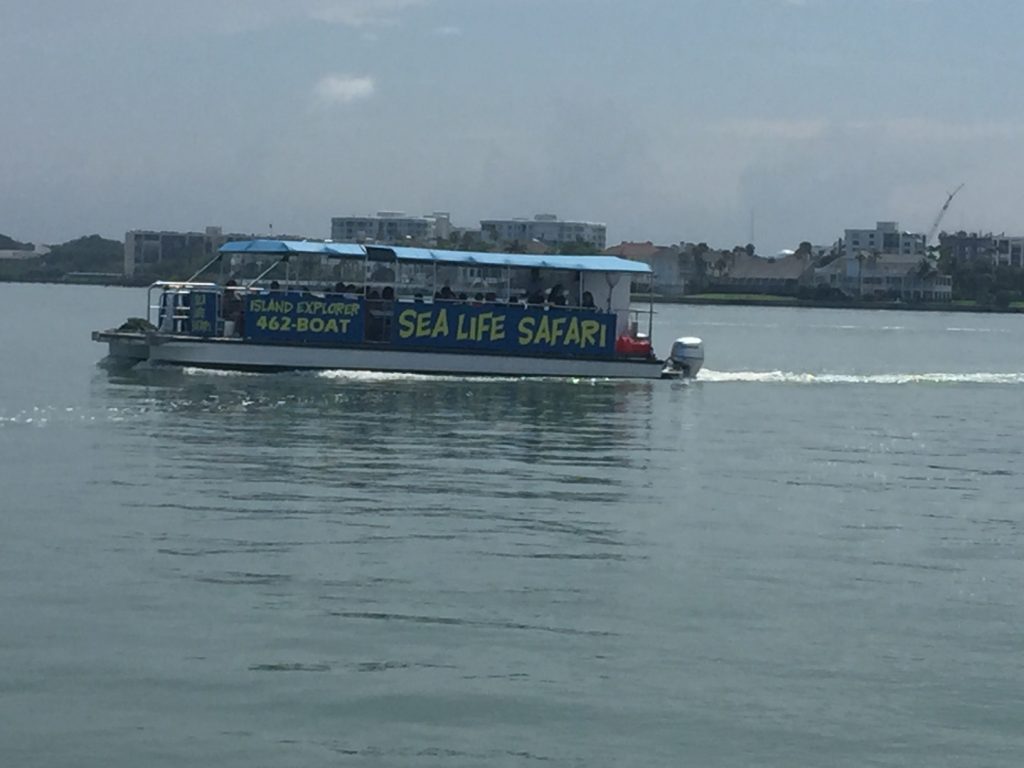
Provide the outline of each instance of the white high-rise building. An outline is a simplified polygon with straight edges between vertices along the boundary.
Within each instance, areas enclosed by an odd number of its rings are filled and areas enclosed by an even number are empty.
[[[861,252],[880,254],[922,255],[926,253],[925,234],[900,231],[896,221],[877,222],[875,229],[846,229],[843,243],[844,255],[854,255]]]
[[[387,244],[400,244],[410,241],[418,243],[433,243],[440,239],[448,238],[451,233],[450,215],[446,212],[436,212],[422,216],[409,216],[402,212],[392,211],[381,211],[372,216],[354,216],[332,217],[331,222],[331,240],[343,242],[364,242],[368,241]]]
[[[485,241],[501,245],[508,245],[516,242],[523,244],[536,240],[549,246],[555,247],[566,244],[582,243],[592,247],[595,253],[602,252],[606,246],[606,225],[602,223],[560,220],[555,214],[537,214],[532,219],[522,218],[481,220],[482,237]]]

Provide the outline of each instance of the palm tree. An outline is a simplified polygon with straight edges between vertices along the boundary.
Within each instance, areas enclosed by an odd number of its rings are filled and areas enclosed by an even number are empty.
[[[878,265],[879,255],[876,251],[859,251],[856,257],[858,264],[858,298],[863,298],[863,268],[865,261],[872,266]]]

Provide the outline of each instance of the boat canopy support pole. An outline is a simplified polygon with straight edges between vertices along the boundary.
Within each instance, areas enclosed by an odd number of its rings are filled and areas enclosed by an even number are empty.
[[[250,288],[256,283],[258,282],[280,264],[283,263],[287,264],[289,260],[288,255],[286,254],[272,264],[255,278],[248,283],[245,287]]]
[[[647,284],[649,300],[648,329],[648,338],[653,344],[653,316],[654,312],[653,289],[653,283],[652,276],[649,272],[647,276]]]
[[[215,264],[221,261],[223,254],[218,252],[216,256],[197,271],[184,282],[189,283],[194,281],[197,277],[206,271]]]

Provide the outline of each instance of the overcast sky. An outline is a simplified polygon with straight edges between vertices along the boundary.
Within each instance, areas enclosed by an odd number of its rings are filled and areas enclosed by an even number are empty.
[[[216,223],[231,231],[265,231],[327,237],[331,215],[448,210],[458,225],[476,225],[481,218],[550,213],[608,223],[609,239],[689,240],[730,247],[754,239],[760,252],[836,240],[843,229],[895,218],[907,229],[927,230],[949,191],[966,181],[943,226],[1024,232],[1018,179],[1024,166],[1024,4],[1019,0],[0,0],[0,233],[48,243],[94,232],[120,239],[128,228],[199,229]]]

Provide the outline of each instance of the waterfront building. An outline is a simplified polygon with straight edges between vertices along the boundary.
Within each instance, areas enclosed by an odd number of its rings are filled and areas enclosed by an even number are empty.
[[[0,250],[0,260],[7,260],[11,261],[38,258],[45,255],[51,251],[49,247],[42,245],[35,245],[30,249],[6,249]]]
[[[855,255],[860,252],[894,254],[913,256],[926,254],[925,234],[902,231],[898,228],[898,222],[883,221],[877,223],[875,229],[846,229],[843,244],[843,254]]]
[[[645,263],[652,268],[651,287],[655,294],[670,298],[678,298],[684,295],[693,275],[692,267],[693,261],[685,258],[679,246],[664,246],[654,245],[651,241],[641,242],[624,242],[603,251],[607,254]]]
[[[860,298],[899,299],[906,301],[948,302],[952,300],[952,277],[939,273],[933,262],[924,254],[880,253],[861,251],[855,254],[844,253],[826,265],[814,269],[813,280],[816,286],[825,285],[850,297]]]
[[[500,248],[536,240],[550,247],[557,248],[562,245],[581,243],[591,247],[595,253],[603,251],[606,246],[606,225],[602,223],[560,220],[555,214],[537,214],[531,219],[526,218],[494,219],[481,220],[481,229],[484,240]]]
[[[435,245],[440,240],[448,239],[452,232],[450,214],[446,212],[437,212],[421,216],[412,216],[396,211],[380,211],[373,216],[341,216],[331,218],[331,239],[338,242],[371,242],[383,244],[404,244],[410,242],[426,245]]]
[[[1010,236],[1005,234],[979,233],[969,233],[962,231],[952,234],[943,233],[939,235],[940,249],[959,263],[972,263],[981,259],[990,259],[994,264],[1016,267],[1024,267],[1024,236]]]
[[[1004,234],[993,236],[993,252],[996,263],[1013,267],[1024,267],[1024,236],[1008,236]]]
[[[242,236],[225,237],[221,227],[209,226],[202,232],[187,232],[144,230],[133,230],[126,232],[124,251],[124,274],[129,277],[133,276],[137,269],[144,268],[169,261],[193,259],[203,256],[210,258],[230,239],[238,239]]]
[[[740,249],[732,252],[726,256],[727,266],[724,274],[716,279],[716,287],[736,292],[782,295],[797,295],[800,288],[811,282],[810,275],[813,268],[813,253],[809,251],[786,253],[767,258],[748,253]]]

